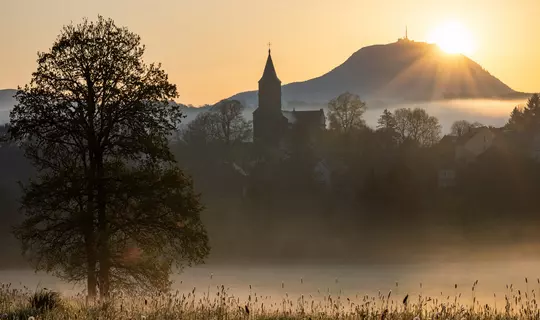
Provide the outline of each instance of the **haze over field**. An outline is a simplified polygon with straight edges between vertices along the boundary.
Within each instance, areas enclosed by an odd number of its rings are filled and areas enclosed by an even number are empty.
[[[502,310],[505,302],[504,296],[509,293],[506,285],[512,284],[516,291],[538,290],[537,277],[540,264],[539,260],[529,260],[511,261],[501,260],[478,262],[455,262],[441,264],[425,261],[402,265],[348,266],[344,265],[338,266],[297,265],[293,266],[214,266],[210,265],[197,267],[186,270],[183,274],[173,276],[174,283],[171,289],[187,296],[196,288],[195,294],[200,298],[209,293],[212,297],[219,291],[218,287],[224,284],[228,293],[246,302],[251,294],[253,302],[258,297],[258,304],[263,303],[270,309],[273,302],[278,310],[285,297],[295,302],[303,296],[308,300],[320,301],[329,296],[358,301],[365,295],[376,297],[380,294],[387,295],[391,290],[394,303],[399,304],[407,294],[416,301],[419,295],[445,300],[449,296],[451,300],[461,293],[460,302],[471,306],[473,295],[470,288],[475,281],[479,279],[479,284],[474,295],[481,305],[498,305]],[[12,283],[15,288],[22,288],[18,281],[25,280],[24,284],[31,288],[47,288],[60,291],[67,295],[75,295],[85,287],[78,285],[70,285],[42,273],[35,274],[25,270],[7,270],[0,273],[0,283]],[[525,276],[532,282],[528,287],[525,283]]]
[[[457,120],[467,119],[471,121],[477,121],[486,125],[501,126],[505,124],[512,109],[517,106],[525,103],[527,99],[510,100],[468,99],[463,100],[447,100],[385,105],[385,107],[392,111],[398,108],[404,107],[413,108],[417,107],[424,108],[440,119],[444,132],[448,132],[452,123]],[[9,112],[15,103],[14,99],[8,98],[14,91],[8,93],[0,91],[0,97],[4,97],[0,101],[0,124],[9,122]],[[383,110],[381,106],[372,107],[368,105],[367,111],[365,115],[367,124],[375,127],[377,119]],[[186,108],[185,113],[187,117],[183,120],[183,124],[190,123],[200,111],[195,108]],[[322,106],[327,114],[327,106],[323,105],[319,105],[311,106],[308,104],[303,106],[293,107],[299,110],[316,110]],[[246,108],[243,115],[248,119],[252,119],[253,108]],[[293,109],[285,105],[284,109]]]
[[[448,133],[453,122],[457,120],[467,119],[471,121],[477,121],[483,124],[499,127],[505,124],[508,119],[509,114],[515,106],[524,104],[526,100],[474,100],[455,100],[432,102],[401,104],[390,104],[386,107],[391,111],[398,108],[405,107],[411,108],[418,107],[424,108],[439,119],[443,127],[443,132]],[[368,108],[365,116],[367,124],[372,127],[376,126],[377,119],[384,109],[379,108]],[[9,106],[5,105],[0,106],[0,124],[9,122]],[[190,108],[185,111],[186,117],[183,121],[184,124],[188,123],[193,120],[200,110]],[[320,106],[310,107],[309,105],[296,108],[298,110],[317,110]],[[253,109],[247,109],[243,112],[246,119],[252,119],[252,115]],[[326,113],[328,109],[324,106]]]

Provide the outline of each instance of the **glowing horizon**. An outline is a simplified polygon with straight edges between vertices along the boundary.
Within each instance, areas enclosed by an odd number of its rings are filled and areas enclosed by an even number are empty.
[[[466,54],[506,84],[518,91],[535,92],[540,90],[540,82],[536,75],[540,73],[540,46],[530,40],[530,30],[535,30],[536,17],[540,9],[540,1],[526,0],[518,6],[509,0],[462,0],[442,1],[412,0],[406,3],[398,0],[388,0],[378,3],[350,0],[344,0],[338,5],[325,1],[304,0],[261,2],[245,0],[222,1],[210,0],[196,2],[185,0],[163,0],[152,3],[140,0],[78,2],[29,0],[25,1],[9,1],[3,4],[0,29],[4,30],[0,39],[3,49],[0,53],[0,88],[14,88],[27,83],[36,67],[37,52],[48,50],[64,24],[81,22],[84,16],[94,20],[98,14],[114,19],[117,23],[140,35],[147,48],[145,60],[149,62],[161,62],[171,81],[177,85],[180,95],[178,102],[197,105],[212,103],[240,92],[256,89],[265,63],[268,41],[273,43],[272,52],[278,75],[284,84],[318,77],[342,63],[359,49],[370,45],[392,43],[403,36],[407,25],[410,40],[429,42],[432,32],[448,21],[457,21],[464,26],[473,39],[476,50],[471,54]],[[457,41],[463,38],[441,38],[436,43],[448,43],[447,51],[468,51]]]

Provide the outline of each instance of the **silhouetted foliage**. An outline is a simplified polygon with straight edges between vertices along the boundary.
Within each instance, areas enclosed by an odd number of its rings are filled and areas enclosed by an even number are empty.
[[[540,129],[540,96],[537,94],[533,94],[528,100],[523,112],[524,117],[526,122],[527,129],[531,131]]]
[[[243,111],[244,107],[236,100],[224,100],[209,108],[209,110],[199,113],[194,120],[190,122],[181,134],[183,142],[193,146],[200,145],[205,145],[213,143],[218,143],[230,146],[230,145],[244,142],[250,139],[252,134],[252,122],[245,119],[243,115]]]
[[[376,128],[367,127],[362,118],[366,105],[350,94],[333,100],[336,108],[328,114],[332,125],[330,130],[321,130],[315,140],[299,134],[291,122],[289,139],[278,148],[263,151],[249,140],[251,125],[241,115],[241,105],[234,101],[224,101],[208,107],[180,131],[180,140],[168,142],[180,168],[191,175],[206,209],[203,218],[213,245],[213,259],[228,261],[270,262],[296,260],[366,261],[391,250],[393,261],[401,251],[404,256],[445,242],[448,234],[470,240],[475,236],[495,234],[499,239],[501,228],[526,225],[540,226],[536,213],[539,203],[534,193],[540,176],[540,136],[534,131],[536,98],[531,97],[527,109],[515,109],[506,128],[485,127],[471,121],[456,121],[449,134],[441,139],[441,127],[437,119],[421,109],[382,110]],[[112,180],[106,183],[110,216],[110,251],[123,259],[111,260],[111,285],[124,281],[121,286],[151,288],[167,286],[167,266],[172,262],[145,246],[146,242],[158,244],[165,257],[198,261],[206,246],[187,246],[182,257],[173,255],[179,251],[178,243],[164,244],[170,221],[177,219],[173,212],[183,212],[185,203],[171,199],[192,199],[193,215],[202,208],[194,195],[176,198],[176,194],[193,194],[189,180],[169,162],[153,167],[150,162],[126,162],[107,158],[103,174]],[[64,194],[71,194],[73,203],[77,203],[77,185],[86,182],[77,171],[83,167],[61,150],[51,154],[52,161],[75,161],[72,165],[65,165],[48,180],[43,179],[43,195],[31,197],[44,207],[60,202]],[[44,247],[50,257],[69,257],[63,261],[71,276],[85,277],[85,238],[68,227],[77,223],[66,214],[64,234],[74,245],[69,254],[53,252],[55,245]],[[168,218],[156,221],[161,233],[148,235],[139,219],[150,221],[152,212],[162,212]],[[202,230],[182,239],[186,242],[204,242],[205,235]],[[476,134],[488,130],[493,133],[494,141],[486,140]],[[448,185],[440,182],[447,172],[454,180]],[[469,154],[468,161],[456,160],[459,153]],[[8,153],[10,159],[19,159],[13,147]],[[133,270],[132,259],[140,259],[140,264]],[[160,208],[154,208],[154,197],[159,197]],[[132,219],[137,227],[125,229]],[[77,212],[77,207],[62,207]],[[87,199],[82,197],[83,210]],[[56,241],[68,241],[60,236]],[[134,238],[126,242],[117,239]],[[203,226],[198,222],[194,230]],[[131,267],[124,271],[124,263]],[[46,215],[57,220],[57,215]],[[146,276],[135,276],[141,271]],[[86,210],[79,211],[84,218]],[[371,246],[358,246],[368,242]]]
[[[338,132],[347,134],[354,130],[360,129],[365,126],[365,122],[363,118],[363,115],[366,110],[366,104],[362,101],[358,95],[347,92],[331,100],[328,105],[328,118],[330,122],[330,129]]]
[[[526,131],[527,133],[538,132],[540,129],[540,96],[537,94],[533,94],[528,100],[524,107],[515,107],[512,111],[507,126],[511,129],[518,131]]]
[[[391,112],[386,109],[385,109],[380,117],[379,116],[377,128],[379,130],[394,130],[395,132],[396,126],[397,124],[394,116]]]
[[[43,312],[52,310],[60,306],[61,301],[59,293],[52,291],[46,290],[42,290],[35,293],[30,297],[29,302],[31,307],[39,312]]]
[[[461,137],[469,133],[474,129],[482,126],[482,124],[476,122],[472,123],[466,120],[458,120],[453,123],[450,130],[450,134],[459,137]]]
[[[169,149],[168,136],[178,127],[182,115],[180,106],[169,101],[177,96],[176,88],[158,64],[146,65],[142,59],[144,49],[138,36],[100,16],[97,21],[65,26],[49,52],[39,54],[37,71],[33,73],[30,84],[20,89],[16,96],[18,103],[11,112],[10,136],[21,143],[27,157],[38,171],[37,178],[24,186],[22,204],[26,219],[16,230],[37,269],[51,271],[69,280],[78,281],[86,279],[90,298],[95,296],[97,286],[102,297],[107,298],[111,290],[123,286],[143,285],[157,289],[167,289],[167,276],[172,270],[172,262],[200,262],[208,253],[207,237],[198,217],[202,208],[192,190],[192,182],[174,167],[174,158]],[[140,258],[125,264],[123,252],[129,246],[141,251]]]
[[[252,133],[252,122],[246,121],[242,113],[244,108],[240,102],[235,100],[224,100],[213,106],[211,111],[215,116],[215,120],[217,123],[217,137],[226,144],[228,145],[239,142],[243,142],[249,139]]]
[[[509,128],[517,131],[521,131],[525,130],[525,118],[523,110],[523,108],[519,107],[515,107],[512,111],[509,119],[507,125]]]
[[[428,147],[434,145],[439,141],[441,133],[441,127],[436,117],[431,116],[423,109],[417,108],[413,109],[407,108],[396,109],[394,116],[396,123],[396,131],[400,142],[403,143],[411,142],[420,146]]]

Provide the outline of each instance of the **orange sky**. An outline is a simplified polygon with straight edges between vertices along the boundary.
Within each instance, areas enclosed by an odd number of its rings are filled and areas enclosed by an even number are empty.
[[[449,20],[459,21],[470,31],[476,43],[476,51],[471,57],[504,82],[516,90],[529,92],[540,91],[540,45],[536,39],[540,12],[540,0],[372,0],[368,1],[352,0],[328,1],[324,0],[113,0],[1,0],[0,8],[0,88],[11,88],[27,83],[36,66],[36,53],[49,48],[64,24],[81,21],[83,17],[96,18],[98,14],[115,19],[117,24],[126,26],[132,31],[139,34],[147,48],[146,61],[162,62],[172,81],[177,84],[181,102],[195,104],[212,103],[241,91],[256,89],[266,58],[267,43],[271,40],[277,72],[283,83],[305,80],[321,75],[341,63],[357,50],[368,45],[392,42],[403,35],[405,26],[408,25],[410,39],[424,41],[437,26]]]

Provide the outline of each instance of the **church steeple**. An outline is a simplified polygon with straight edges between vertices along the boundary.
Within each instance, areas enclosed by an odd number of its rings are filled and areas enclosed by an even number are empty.
[[[278,77],[272,59],[270,47],[268,51],[268,56],[262,77],[259,81],[258,100],[258,107],[253,114],[253,133],[255,143],[270,147],[277,147],[281,140],[284,132],[287,128],[287,119],[283,116],[281,108],[281,82]]]
[[[272,60],[270,44],[269,43],[268,56],[267,60],[262,77],[259,81],[259,82],[274,81],[281,83],[281,82],[278,77]]]

